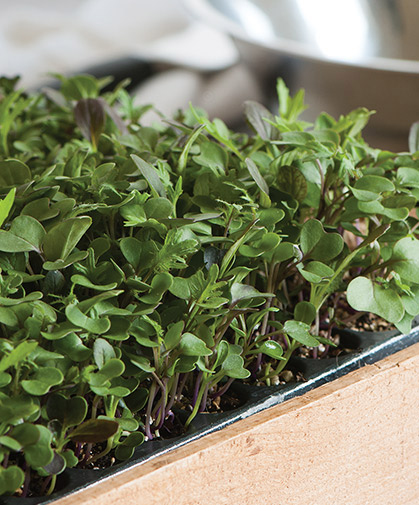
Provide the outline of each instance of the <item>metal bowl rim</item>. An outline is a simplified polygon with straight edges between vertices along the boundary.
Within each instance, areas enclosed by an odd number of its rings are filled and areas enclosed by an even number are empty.
[[[276,37],[273,41],[261,40],[251,35],[239,24],[230,19],[210,4],[209,0],[181,0],[190,15],[204,23],[208,24],[219,30],[228,34],[234,38],[266,50],[272,51],[278,54],[286,56],[292,56],[332,64],[336,64],[349,67],[373,69],[388,72],[394,72],[410,74],[419,74],[419,61],[414,60],[378,57],[369,57],[357,62],[353,62],[327,58],[313,50],[306,44],[284,38]]]

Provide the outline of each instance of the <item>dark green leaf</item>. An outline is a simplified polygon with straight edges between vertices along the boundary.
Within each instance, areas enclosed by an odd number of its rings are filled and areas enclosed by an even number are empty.
[[[285,192],[289,194],[299,202],[303,201],[307,195],[308,188],[307,186],[307,182],[304,176],[297,168],[290,166],[283,166],[279,168],[278,179],[278,188]]]
[[[0,437],[0,446],[3,446],[8,448],[12,450],[13,451],[20,451],[22,447],[22,445],[15,439],[9,436],[5,435],[1,436]]]
[[[301,242],[301,248],[305,256],[320,261],[327,261],[332,259],[339,255],[343,248],[344,242],[341,236],[337,233],[328,233],[324,231],[323,226],[320,221],[314,219],[310,219],[305,222],[302,228],[300,240]]]
[[[110,321],[107,317],[97,318],[93,318],[89,317],[81,311],[77,305],[71,304],[66,307],[65,313],[70,323],[78,327],[83,328],[92,333],[99,334],[105,333],[109,330],[111,325]]]
[[[311,302],[303,301],[296,304],[294,311],[294,316],[297,321],[301,321],[308,325],[312,324],[316,317],[316,311],[315,307]]]
[[[55,393],[48,397],[46,408],[47,414],[49,419],[56,419],[60,421],[64,428],[74,426],[80,424],[85,419],[88,409],[88,405],[85,399],[80,396],[75,396],[67,399],[63,394]]]
[[[59,259],[55,261],[47,261],[43,264],[43,268],[48,271],[60,270],[66,268],[74,263],[78,262],[84,259],[88,256],[88,251],[79,251],[71,254],[64,260],[63,259]]]
[[[18,186],[27,182],[31,181],[31,172],[27,165],[20,161],[11,159],[11,160],[0,161],[0,186],[3,188],[14,186]]]
[[[70,358],[73,361],[77,362],[81,362],[86,360],[90,358],[92,354],[92,350],[84,345],[80,337],[74,332],[70,332],[69,334],[58,340],[54,342],[54,346],[55,350]]]

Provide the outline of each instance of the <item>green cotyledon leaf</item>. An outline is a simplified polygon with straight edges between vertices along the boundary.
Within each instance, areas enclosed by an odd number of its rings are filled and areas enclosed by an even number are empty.
[[[89,383],[93,386],[100,386],[105,385],[105,383],[115,377],[119,377],[124,372],[125,368],[124,363],[120,360],[116,358],[111,358],[101,367],[99,371],[91,374],[90,375]]]
[[[262,343],[262,345],[258,347],[257,351],[275,359],[280,359],[278,360],[285,359],[282,357],[283,353],[283,349],[281,345],[277,342],[273,340],[266,340],[266,341]]]
[[[4,160],[0,161],[0,186],[3,187],[18,186],[27,182],[31,181],[31,172],[28,166],[19,160],[12,159],[10,160]]]
[[[78,425],[83,422],[87,414],[88,406],[87,401],[82,396],[74,396],[70,398],[66,398],[63,394],[55,393],[48,397],[46,404],[46,411],[49,419],[56,419],[60,421],[63,427],[69,427]]]
[[[4,422],[12,424],[28,419],[35,415],[39,412],[40,406],[32,398],[27,395],[22,394],[20,397],[10,398],[7,397],[4,399],[0,397],[0,422]]]
[[[304,224],[301,231],[300,242],[301,240],[301,249],[305,256],[315,260],[324,261],[331,260],[340,254],[343,248],[344,244],[343,238],[337,233],[326,233],[321,222],[315,219],[309,219]]]
[[[191,333],[187,332],[183,334],[179,344],[179,348],[181,352],[184,356],[208,356],[212,354],[212,351],[206,347],[205,343],[198,337]]]
[[[60,259],[64,260],[69,256],[83,236],[92,224],[92,219],[87,216],[81,216],[63,220],[49,230],[43,239],[42,244],[43,251],[46,259],[53,262]]]
[[[224,373],[229,377],[237,379],[242,379],[246,378],[250,376],[250,372],[244,368],[244,360],[240,355],[236,354],[229,354],[222,363],[221,367]]]
[[[22,388],[28,393],[35,396],[43,396],[54,386],[62,383],[64,379],[62,372],[58,369],[53,367],[44,367],[37,370],[27,379],[21,382]]]
[[[0,250],[6,252],[24,252],[35,251],[40,252],[41,247],[41,243],[46,233],[44,228],[34,217],[22,215],[15,218],[12,223],[9,231],[0,230]]]
[[[310,334],[310,326],[304,322],[300,321],[288,320],[284,325],[284,332],[286,333],[293,339],[300,343],[309,347],[316,347],[319,343],[317,339]]]
[[[347,290],[347,299],[350,306],[356,310],[361,311],[371,312],[381,317],[390,322],[396,323],[402,319],[405,311],[401,300],[398,294],[393,290],[382,286],[368,278],[360,276],[352,280],[349,284]]]
[[[70,304],[65,308],[65,313],[70,323],[71,323],[77,327],[80,327],[92,333],[99,334],[106,333],[110,329],[111,325],[109,318],[106,317],[98,318],[89,317],[81,311],[77,304]]]
[[[392,268],[404,279],[419,284],[419,240],[412,237],[401,238],[394,246],[392,257]]]
[[[22,469],[15,465],[12,465],[7,468],[0,467],[0,496],[6,494],[12,494],[22,486],[25,478],[25,474]]]
[[[53,450],[51,446],[52,438],[52,434],[47,427],[40,425],[35,426],[39,431],[40,435],[38,440],[34,444],[25,445],[24,450],[24,454],[26,462],[33,468],[37,468],[45,466],[49,464],[53,460],[54,456]]]

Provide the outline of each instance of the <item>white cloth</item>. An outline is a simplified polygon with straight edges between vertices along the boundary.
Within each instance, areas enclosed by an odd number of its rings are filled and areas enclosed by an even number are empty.
[[[189,56],[185,49],[185,41],[178,40],[173,36],[186,30],[191,22],[179,0],[13,0],[0,0],[0,75],[21,75],[21,86],[26,87],[37,87],[46,81],[47,72],[73,73],[92,65],[128,55],[158,47],[160,56],[166,52],[170,61],[177,50],[187,65],[190,58],[192,68],[201,59],[205,67],[205,56],[214,58],[214,45],[203,37],[193,54],[195,44],[189,44]],[[255,79],[243,65],[237,64],[211,74],[178,67],[155,76],[141,86],[136,93],[136,100],[145,103],[152,103],[164,113],[169,115],[179,108],[185,108],[190,100],[194,105],[206,108],[212,117],[217,116],[229,122],[237,120],[241,113],[242,102],[247,99],[260,99],[260,92]]]

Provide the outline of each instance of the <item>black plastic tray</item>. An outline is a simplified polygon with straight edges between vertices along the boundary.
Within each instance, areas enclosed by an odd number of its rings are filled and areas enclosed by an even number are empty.
[[[403,336],[396,331],[389,331],[377,333],[346,330],[339,330],[341,346],[354,350],[350,353],[332,358],[319,359],[293,358],[290,364],[291,368],[301,373],[306,381],[277,386],[261,387],[236,384],[235,387],[244,401],[242,406],[230,411],[219,414],[199,414],[186,434],[168,440],[158,440],[147,442],[137,449],[133,457],[127,461],[103,470],[66,469],[60,476],[57,490],[51,496],[25,498],[11,497],[0,497],[0,505],[24,505],[47,504],[100,481],[116,475],[193,441],[261,411],[290,399],[294,398],[345,375],[368,364],[372,364],[414,344],[419,342],[419,325],[408,334]]]

